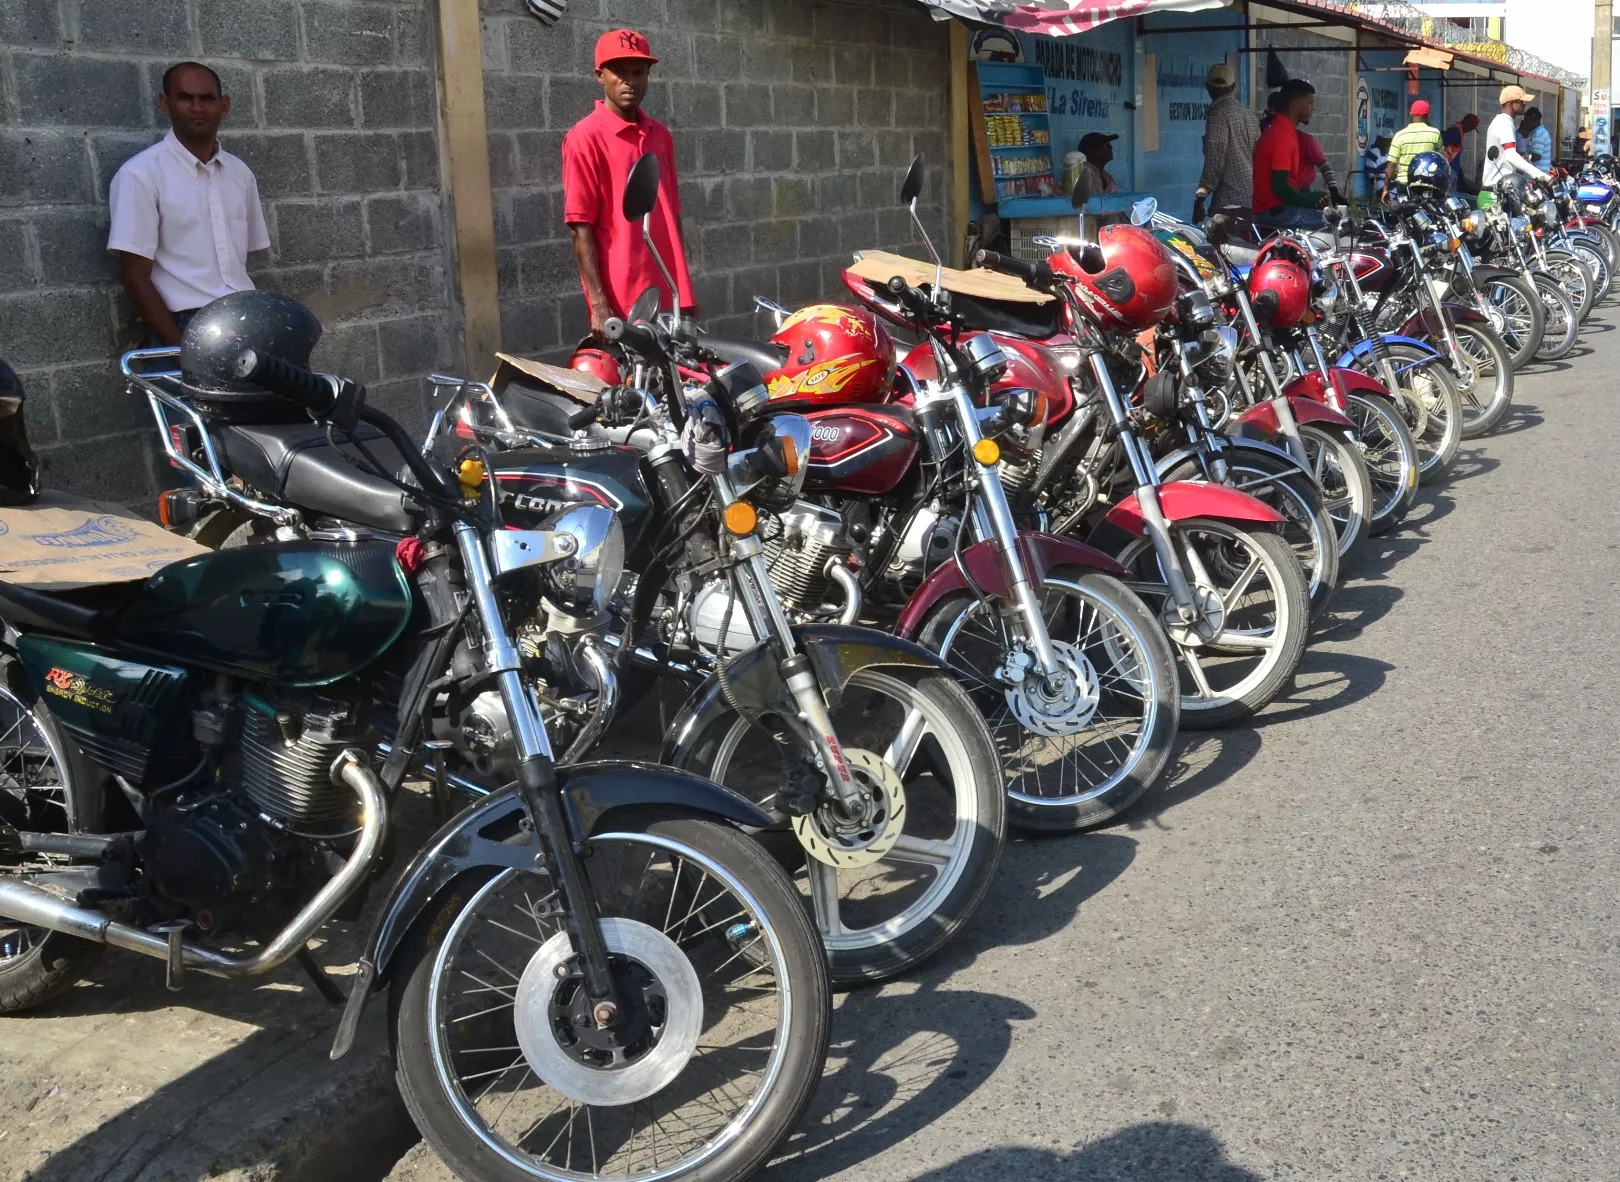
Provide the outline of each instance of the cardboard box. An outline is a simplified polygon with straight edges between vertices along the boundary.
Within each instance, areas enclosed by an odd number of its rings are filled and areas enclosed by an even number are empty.
[[[46,489],[32,506],[0,507],[0,581],[41,590],[61,590],[139,580],[176,561],[211,552],[203,545],[172,533],[118,505],[89,500]]]

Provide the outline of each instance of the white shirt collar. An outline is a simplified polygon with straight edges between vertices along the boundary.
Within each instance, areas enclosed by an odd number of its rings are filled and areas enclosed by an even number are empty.
[[[204,162],[196,156],[180,141],[171,127],[162,142],[180,161],[195,170],[222,165],[224,152],[222,146],[217,146],[215,154],[211,160]]]

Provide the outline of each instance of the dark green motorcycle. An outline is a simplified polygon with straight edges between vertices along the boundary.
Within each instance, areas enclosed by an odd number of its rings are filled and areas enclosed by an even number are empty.
[[[431,464],[390,417],[365,406],[363,387],[303,369],[269,352],[277,333],[250,331],[257,318],[295,315],[269,297],[244,292],[183,346],[186,377],[207,369],[188,352],[212,350],[250,396],[227,413],[236,423],[262,418],[268,391],[308,411],[301,427],[398,453],[407,474],[354,469],[333,448],[307,447],[287,462],[339,503],[394,505],[401,530],[332,530],[182,559],[140,582],[76,594],[0,584],[0,963],[0,1013],[35,1007],[71,985],[105,944],[161,959],[176,990],[192,972],[252,979],[296,959],[330,997],[337,994],[307,944],[330,918],[352,917],[389,857],[389,814],[408,772],[422,764],[447,697],[491,694],[505,710],[514,781],[446,822],[395,881],[369,935],[332,1054],[346,1052],[368,997],[387,986],[400,1088],[423,1134],[460,1177],[481,1180],[592,1178],[636,1173],[655,1162],[660,1179],[739,1180],[755,1171],[796,1125],[824,1068],[830,987],[818,939],[789,879],[739,827],[769,823],[755,806],[709,781],[666,768],[616,762],[557,767],[539,705],[507,621],[537,594],[569,602],[604,594],[618,579],[612,510],[574,506],[531,530],[500,529],[487,478]]]

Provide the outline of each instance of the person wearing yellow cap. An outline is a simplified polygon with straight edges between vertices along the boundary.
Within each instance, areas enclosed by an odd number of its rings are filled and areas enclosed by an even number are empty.
[[[1499,93],[1500,112],[1489,125],[1484,142],[1486,157],[1482,188],[1478,201],[1479,208],[1487,208],[1495,202],[1494,186],[1515,171],[1534,179],[1546,180],[1546,175],[1519,152],[1516,125],[1533,96],[1517,85],[1507,85]],[[1498,148],[1499,154],[1495,160],[1490,159],[1490,148]]]

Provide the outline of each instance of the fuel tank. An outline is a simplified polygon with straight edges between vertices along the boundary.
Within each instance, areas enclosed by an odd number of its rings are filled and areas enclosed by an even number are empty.
[[[628,545],[649,545],[652,538],[642,536],[654,504],[643,452],[637,448],[619,445],[573,446],[562,445],[514,450],[493,454],[494,478],[504,522],[527,529],[559,509],[579,504],[602,505],[618,513]],[[633,566],[640,556],[632,549],[626,558]]]
[[[1034,389],[1045,398],[1047,426],[1055,426],[1067,419],[1075,404],[1068,374],[1059,361],[1056,353],[1045,344],[1007,333],[991,332],[992,336],[1009,358],[1008,370],[992,385],[991,398],[1003,391],[1020,387]],[[937,380],[937,369],[930,344],[924,340],[909,351],[901,362],[902,369],[915,382]],[[1061,336],[1053,338],[1054,343],[1072,345],[1072,337]]]
[[[1362,246],[1352,252],[1349,261],[1359,283],[1366,291],[1382,291],[1392,275],[1393,269],[1389,253],[1383,249]]]
[[[904,408],[885,406],[850,406],[811,410],[805,416],[811,424],[811,453],[806,469],[805,490],[880,495],[894,490],[912,469],[920,444],[920,434],[912,415]]]
[[[321,686],[355,673],[386,651],[404,631],[412,610],[411,586],[395,559],[392,543],[298,541],[220,550],[166,566],[149,579],[119,616],[113,646],[120,651],[149,654],[161,660],[292,686]]]

